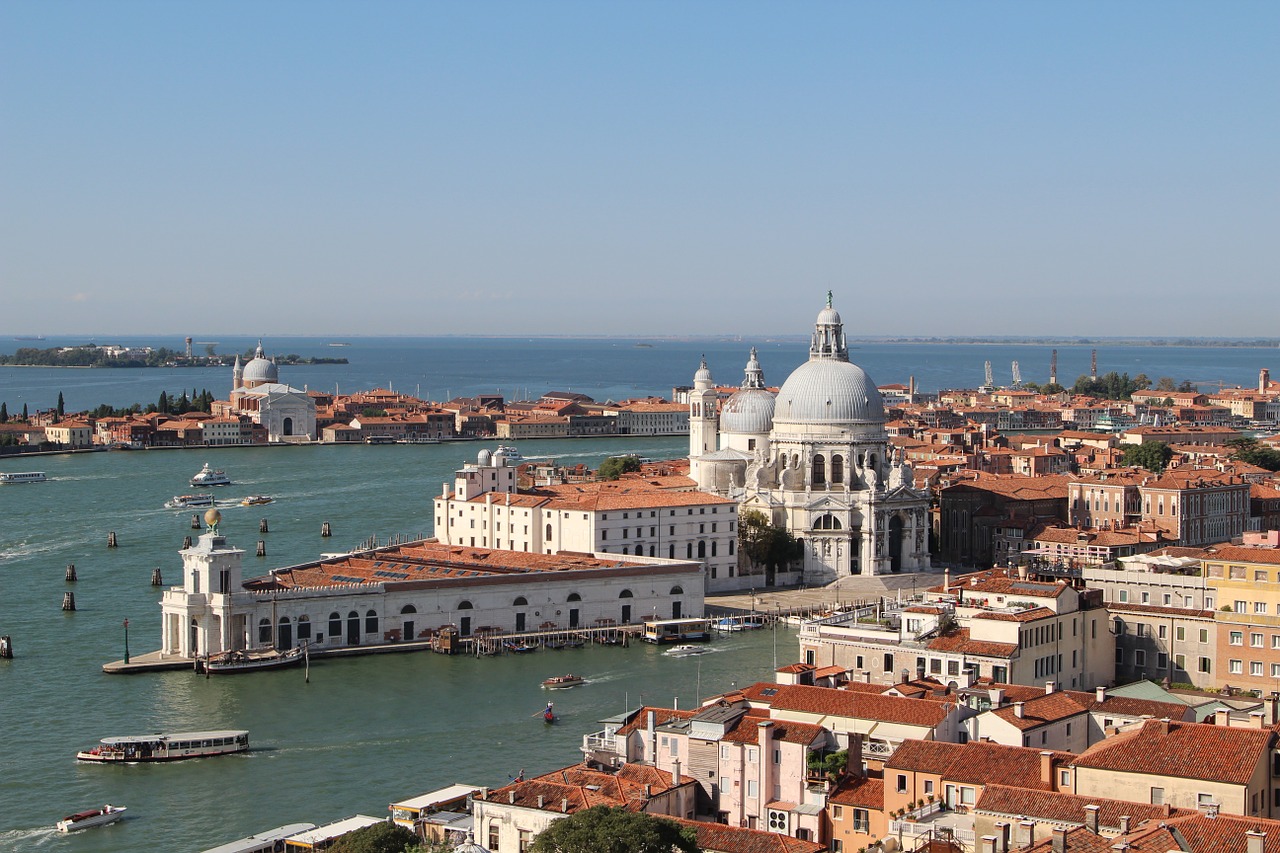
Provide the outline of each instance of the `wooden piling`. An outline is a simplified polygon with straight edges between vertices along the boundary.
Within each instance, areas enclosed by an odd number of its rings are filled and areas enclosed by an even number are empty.
[[[74,593],[70,591],[64,593],[61,609],[64,611],[76,611],[76,607]]]
[[[182,550],[188,549],[192,547],[192,537],[188,535],[184,539],[182,545]]]
[[[108,535],[108,539],[107,544],[109,548],[114,548],[118,546],[118,542],[117,535],[115,531],[110,531]]]
[[[326,521],[322,523],[321,536],[326,538],[331,536],[332,532],[330,522]]]
[[[256,556],[261,557],[266,556],[265,540],[258,540],[256,552]]]
[[[68,564],[65,575],[65,581],[70,583],[79,581],[78,580],[75,564]]]
[[[156,567],[151,574],[151,586],[159,586],[163,585],[162,576],[160,567]]]
[[[0,636],[0,659],[10,659],[14,658],[12,641],[9,635]]]
[[[194,530],[198,530],[201,528],[200,517],[198,513],[193,513],[191,517],[190,528]]]
[[[261,518],[259,525],[259,532],[263,534],[269,533],[268,520],[265,518]]]

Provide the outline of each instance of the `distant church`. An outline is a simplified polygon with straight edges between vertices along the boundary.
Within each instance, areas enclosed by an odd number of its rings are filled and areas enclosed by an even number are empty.
[[[307,393],[279,382],[278,365],[266,357],[260,340],[253,358],[243,366],[238,355],[233,368],[232,387],[225,413],[231,416],[246,416],[266,429],[269,442],[293,442],[315,440],[317,436],[315,402]]]
[[[775,397],[767,388],[753,347],[741,387],[721,405],[705,358],[696,373],[690,400],[690,473],[699,489],[738,500],[741,512],[759,510],[775,525],[784,527],[803,543],[803,581],[823,584],[851,574],[877,575],[928,570],[928,493],[915,489],[912,469],[891,446],[885,429],[886,415],[879,390],[865,371],[850,362],[842,322],[828,295],[827,305],[817,316],[808,359],[789,376]]]

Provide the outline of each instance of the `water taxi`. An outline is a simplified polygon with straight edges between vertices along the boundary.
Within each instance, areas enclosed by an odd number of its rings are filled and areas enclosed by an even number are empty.
[[[306,650],[302,647],[296,647],[283,652],[274,650],[248,651],[237,650],[225,652],[200,662],[197,671],[203,670],[207,674],[232,674],[293,667],[303,663]]]
[[[663,652],[664,656],[679,657],[692,656],[704,654],[709,651],[706,647],[689,644],[682,644],[673,647]]]
[[[507,465],[512,466],[517,466],[527,461],[515,446],[499,445],[493,455],[496,456],[500,454],[505,458]]]
[[[10,484],[44,482],[48,479],[45,472],[0,472],[0,484]]]
[[[566,689],[581,685],[586,683],[586,679],[580,676],[571,673],[566,675],[556,676],[546,679],[542,683],[542,687],[546,689]]]
[[[199,487],[210,486],[231,485],[232,482],[223,470],[214,470],[209,463],[205,462],[201,470],[190,479],[190,485]]]
[[[88,828],[107,825],[121,819],[127,807],[106,804],[103,807],[79,812],[65,817],[56,824],[58,831],[66,833]]]
[[[215,731],[111,737],[101,739],[98,745],[76,753],[77,760],[102,763],[132,763],[169,761],[220,755],[249,750],[248,732],[243,730],[219,730]]]
[[[165,508],[175,509],[204,508],[216,506],[216,502],[212,494],[208,493],[203,494],[185,495],[176,495],[169,501],[164,504]]]
[[[248,495],[240,501],[240,505],[245,506],[253,506],[269,504],[273,502],[274,498],[263,495]]]

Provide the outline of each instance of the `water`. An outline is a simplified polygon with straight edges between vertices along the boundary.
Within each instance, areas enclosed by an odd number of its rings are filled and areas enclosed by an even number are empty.
[[[322,551],[350,548],[371,535],[430,534],[431,499],[454,470],[486,444],[273,448],[103,453],[38,458],[51,482],[0,488],[0,633],[13,636],[17,657],[0,666],[0,850],[195,850],[289,821],[327,822],[356,812],[383,815],[388,803],[454,782],[503,785],[522,768],[533,774],[575,762],[581,735],[597,729],[596,721],[644,701],[693,703],[700,682],[704,694],[768,677],[774,664],[772,631],[737,635],[714,643],[714,653],[691,659],[666,659],[650,647],[581,649],[479,660],[414,653],[315,662],[308,685],[300,669],[210,680],[185,671],[124,676],[105,676],[99,666],[123,656],[125,617],[131,653],[160,647],[158,590],[150,586],[151,569],[160,566],[168,584],[179,580],[178,551],[193,513],[160,508],[207,459],[228,471],[236,485],[213,490],[221,502],[260,492],[278,497],[271,506],[224,508],[223,532],[246,551],[246,575],[315,558]],[[108,735],[213,728],[248,728],[254,749],[250,754],[166,765],[102,766],[77,764],[73,752]],[[629,451],[661,459],[685,452],[685,438],[520,442],[520,450],[530,458],[549,456],[596,465],[606,456]],[[51,829],[61,815],[107,801],[128,806],[128,818],[115,826],[64,838]],[[572,670],[592,683],[553,695],[562,721],[549,728],[536,716],[547,699],[541,679]],[[776,637],[784,661],[795,655],[794,635]],[[62,594],[74,591],[78,611],[61,613]],[[4,470],[33,467],[31,459],[0,461]],[[66,564],[76,564],[80,582],[64,583]],[[259,537],[267,541],[267,558],[252,556]],[[323,520],[333,525],[333,539],[319,537]],[[118,533],[119,548],[105,547],[110,530]],[[270,534],[257,533],[261,517],[269,518]]]
[[[511,399],[535,398],[548,390],[575,391],[602,401],[650,395],[669,396],[673,386],[689,385],[704,353],[718,384],[740,385],[750,346],[758,346],[767,383],[779,386],[793,369],[808,358],[808,340],[603,340],[480,338],[352,338],[347,347],[331,347],[315,338],[268,338],[264,343],[268,354],[349,358],[348,365],[282,366],[281,380],[297,387],[346,392],[385,387],[435,400],[497,392]],[[1011,363],[1018,360],[1024,381],[1047,383],[1052,349],[1058,349],[1058,380],[1069,388],[1079,376],[1089,374],[1091,349],[1097,348],[1099,373],[1144,373],[1154,382],[1161,377],[1193,381],[1206,390],[1217,390],[1219,382],[1255,387],[1260,367],[1280,375],[1280,349],[1239,347],[1073,346],[1058,345],[886,343],[852,343],[850,356],[879,384],[906,383],[914,376],[921,391],[978,387],[984,380],[984,361],[991,361],[996,384],[1011,384]],[[0,398],[12,413],[53,407],[61,391],[68,410],[90,410],[104,403],[117,407],[155,402],[163,390],[172,397],[204,388],[223,398],[230,391],[230,368],[110,369],[0,367]],[[97,343],[162,346],[182,350],[182,340],[158,337],[101,339]],[[47,347],[85,343],[85,339],[51,338],[37,344],[0,339],[0,353],[11,353],[20,346]],[[242,352],[256,345],[256,339],[223,337],[218,342],[219,353]]]

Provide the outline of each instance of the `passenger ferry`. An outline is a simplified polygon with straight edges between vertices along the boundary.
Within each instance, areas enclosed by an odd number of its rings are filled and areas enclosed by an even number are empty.
[[[212,494],[208,493],[184,495],[175,496],[169,501],[165,503],[165,508],[176,509],[199,508],[213,507],[216,506],[216,502]]]
[[[98,745],[76,754],[77,760],[104,763],[132,763],[169,761],[212,756],[247,751],[249,747],[248,732],[243,730],[220,730],[204,732],[188,732],[103,738]]]
[[[705,641],[710,639],[710,619],[697,617],[660,620],[652,620],[644,622],[644,633],[642,639],[647,642],[658,644],[676,643],[692,641]]]
[[[17,483],[26,483],[43,482],[48,479],[44,472],[0,472],[0,484]]]

